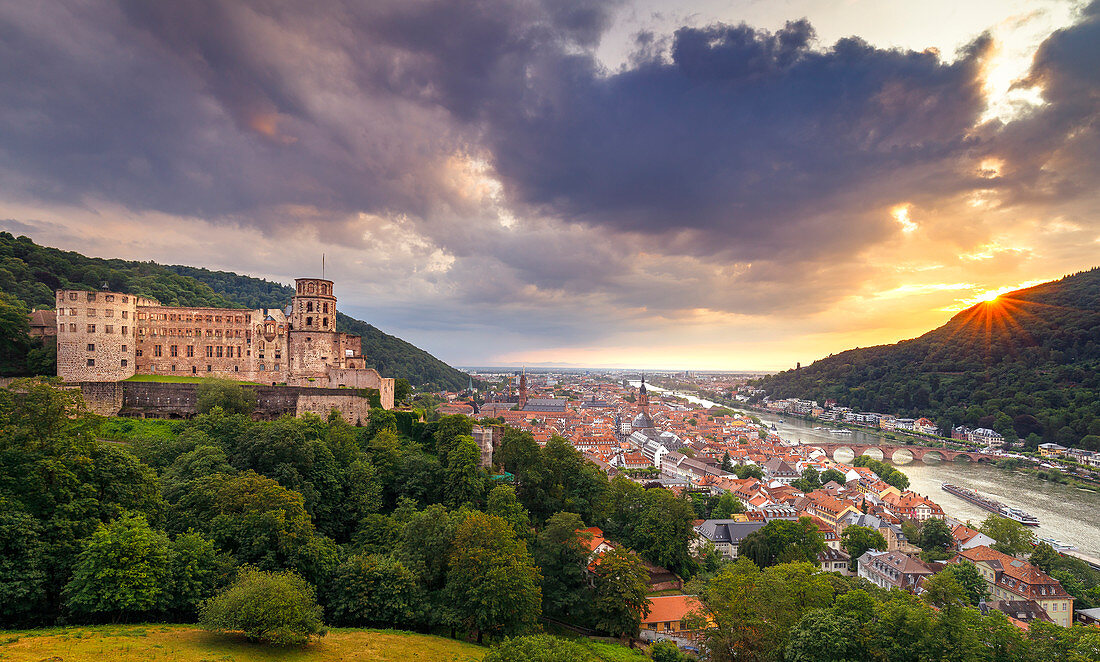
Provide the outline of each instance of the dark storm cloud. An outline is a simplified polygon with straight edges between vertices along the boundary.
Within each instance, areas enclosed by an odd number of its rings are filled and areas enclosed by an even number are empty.
[[[1095,174],[1096,4],[1089,19],[1049,38],[1031,74],[1050,102],[1039,114],[1007,126],[978,126],[984,107],[979,74],[990,40],[980,37],[949,64],[934,53],[878,49],[854,37],[821,46],[807,21],[793,21],[777,32],[720,24],[639,37],[639,49],[620,70],[607,71],[592,53],[619,3],[590,0],[383,0],[368,2],[103,2],[10,3],[0,10],[0,194],[21,199],[80,204],[87,199],[282,233],[305,227],[330,242],[378,249],[362,236],[358,213],[405,218],[408,229],[457,259],[445,277],[448,297],[479,304],[519,297],[542,305],[641,306],[672,311],[687,307],[764,312],[805,305],[823,306],[862,283],[858,268],[841,263],[899,231],[885,208],[904,201],[921,205],[979,188],[1001,188],[1020,198],[1080,192]],[[465,193],[454,163],[468,157],[485,161],[504,188],[500,199]],[[975,159],[1001,153],[1011,168],[994,182],[976,177]],[[499,214],[516,216],[514,228],[503,229]]]

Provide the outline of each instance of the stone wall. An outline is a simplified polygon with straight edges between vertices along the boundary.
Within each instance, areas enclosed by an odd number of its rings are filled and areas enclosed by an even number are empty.
[[[371,408],[369,399],[358,395],[342,394],[332,394],[318,395],[314,393],[319,389],[308,389],[300,392],[297,398],[296,416],[300,416],[308,411],[326,419],[332,409],[336,409],[347,422],[354,425],[365,424],[369,421]]]
[[[135,356],[137,328],[136,317],[138,297],[122,293],[61,290],[56,292],[57,328],[57,359],[58,377],[67,382],[98,381],[119,381],[134,375],[136,368]]]
[[[123,383],[117,382],[82,382],[79,386],[84,400],[89,410],[99,415],[108,416],[116,415],[122,409],[124,402],[124,390]]]

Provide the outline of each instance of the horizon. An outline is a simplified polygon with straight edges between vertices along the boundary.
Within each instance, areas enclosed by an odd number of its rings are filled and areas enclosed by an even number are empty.
[[[0,230],[83,255],[184,265],[245,274],[283,284],[324,266],[342,310],[457,366],[670,371],[777,372],[851,349],[919,337],[973,304],[1098,266],[1100,194],[1100,95],[1100,1],[1058,0],[959,3],[796,0],[789,3],[641,0],[570,5],[493,0],[457,7],[440,0],[284,9],[241,3],[168,6],[98,0],[81,7],[47,2],[0,8],[6,66],[0,73]]]

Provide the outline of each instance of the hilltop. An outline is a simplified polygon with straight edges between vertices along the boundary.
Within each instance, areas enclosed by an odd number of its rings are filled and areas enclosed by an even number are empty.
[[[162,265],[157,263],[88,257],[79,253],[38,245],[25,236],[16,237],[6,232],[0,232],[0,291],[18,298],[29,309],[54,307],[54,290],[62,288],[99,289],[106,283],[107,289],[153,297],[165,305],[244,308],[281,308],[287,305],[294,293],[292,286],[224,271],[217,271],[180,265]],[[452,367],[425,351],[401,339],[386,333],[367,323],[339,313],[337,323],[341,330],[362,335],[362,349],[369,367],[377,369],[383,377],[405,378],[414,386],[458,391],[467,385],[468,375]]]
[[[1100,267],[1014,292],[960,311],[944,325],[916,338],[889,345],[853,349],[821,359],[808,366],[765,377],[755,382],[773,398],[799,397],[832,401],[860,410],[932,418],[945,431],[958,424],[991,427],[1011,438],[1020,437],[1029,448],[1045,441],[1100,450]]]

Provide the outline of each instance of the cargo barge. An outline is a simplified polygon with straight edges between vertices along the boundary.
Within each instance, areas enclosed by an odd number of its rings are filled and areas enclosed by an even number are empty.
[[[1039,526],[1040,522],[1037,518],[1024,511],[1006,505],[968,488],[945,483],[941,483],[942,489],[985,510],[1027,526]]]

